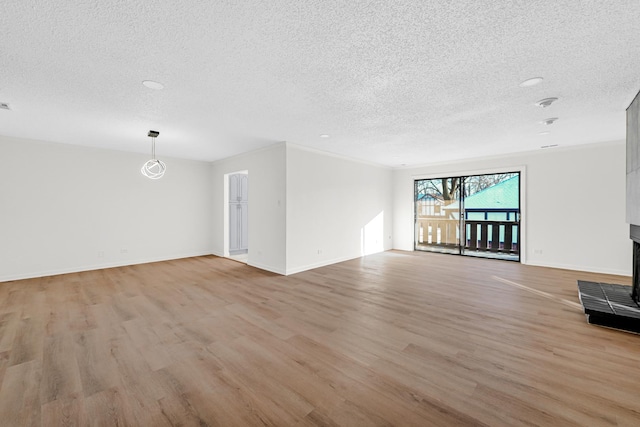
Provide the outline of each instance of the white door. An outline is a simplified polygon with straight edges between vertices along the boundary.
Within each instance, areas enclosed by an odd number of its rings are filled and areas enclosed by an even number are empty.
[[[238,254],[248,252],[248,174],[235,174],[229,176],[229,250],[230,254]]]

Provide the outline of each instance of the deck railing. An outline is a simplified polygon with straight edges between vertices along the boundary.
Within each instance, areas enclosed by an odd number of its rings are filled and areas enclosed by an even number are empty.
[[[460,223],[458,219],[420,218],[418,220],[418,233],[416,241],[421,244],[444,246],[455,246],[460,244],[460,234],[459,229]]]
[[[481,250],[492,252],[505,252],[515,254],[519,253],[519,222],[509,221],[479,220],[465,220],[466,236],[466,243],[465,247],[470,250]]]
[[[519,241],[520,237],[519,222],[511,221],[485,220],[463,220],[464,236],[461,237],[459,220],[452,219],[422,218],[418,217],[418,225],[416,239],[419,245],[450,247],[460,245],[462,238],[464,239],[464,246],[466,250],[514,254],[519,254]]]

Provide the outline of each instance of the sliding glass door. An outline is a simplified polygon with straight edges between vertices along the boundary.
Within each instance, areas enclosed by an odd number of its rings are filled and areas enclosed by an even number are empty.
[[[514,260],[519,261],[520,235],[520,172],[509,172],[497,174],[476,175],[415,180],[415,231],[414,246],[416,250],[420,250]]]
[[[461,238],[461,206],[460,189],[461,179],[457,177],[441,178],[415,181],[415,208],[416,212],[415,243],[416,249],[459,254]]]

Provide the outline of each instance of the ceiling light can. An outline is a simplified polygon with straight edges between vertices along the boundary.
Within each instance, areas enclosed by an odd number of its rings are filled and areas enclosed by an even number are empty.
[[[525,80],[518,85],[521,87],[530,87],[538,84],[543,81],[543,78],[541,77],[536,77],[532,78]]]
[[[146,87],[155,90],[160,90],[164,88],[164,85],[161,83],[155,81],[149,80],[145,80],[141,83]]]

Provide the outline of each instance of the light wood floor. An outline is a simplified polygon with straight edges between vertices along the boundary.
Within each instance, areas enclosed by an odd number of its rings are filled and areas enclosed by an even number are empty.
[[[640,336],[588,325],[578,305],[576,278],[629,284],[626,278],[524,266],[516,263],[423,253],[406,253],[393,251],[285,277],[267,273],[233,261],[210,256],[28,280],[0,283],[0,426],[38,426],[93,425],[116,426],[387,425],[446,426],[462,425],[515,426],[640,426]]]

